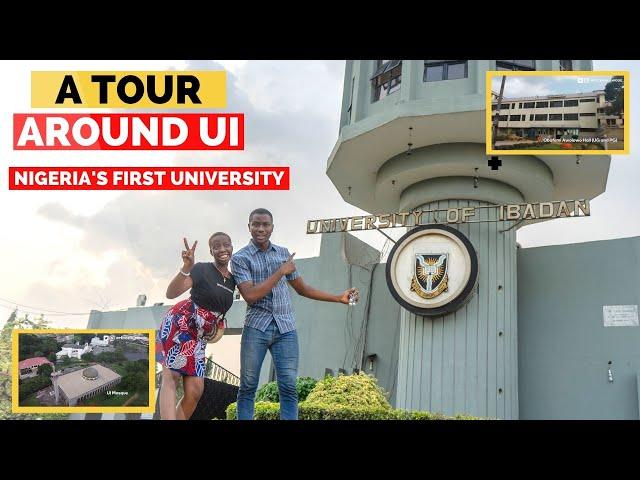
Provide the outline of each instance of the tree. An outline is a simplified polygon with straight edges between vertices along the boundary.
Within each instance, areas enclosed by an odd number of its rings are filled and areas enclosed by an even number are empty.
[[[605,100],[611,102],[611,106],[607,108],[607,114],[612,115],[620,115],[624,110],[624,76],[613,76],[610,82],[607,83],[604,90],[605,92]]]
[[[87,354],[82,355],[82,360],[92,362],[96,361],[95,360],[95,355],[91,352],[85,353]]]
[[[46,363],[39,366],[37,372],[38,375],[50,378],[52,371],[53,373],[53,368],[50,364]]]
[[[0,331],[0,371],[7,375],[0,375],[0,419],[60,419],[68,416],[65,414],[17,414],[12,412],[11,403],[12,380],[10,375],[11,359],[12,331],[16,328],[29,328],[33,325],[26,315],[19,318],[17,308],[11,314],[7,321]],[[20,385],[18,389],[24,391],[26,388]],[[50,379],[42,378],[43,381],[50,383]]]

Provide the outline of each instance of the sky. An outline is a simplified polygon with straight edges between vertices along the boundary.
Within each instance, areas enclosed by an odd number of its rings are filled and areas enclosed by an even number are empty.
[[[559,94],[578,93],[585,93],[597,90],[604,90],[605,85],[611,80],[611,76],[576,76],[572,75],[568,76],[515,76],[507,76],[507,80],[505,83],[504,96],[508,98],[539,96]],[[499,92],[501,83],[502,76],[497,75],[492,78],[492,91]],[[620,66],[619,69],[628,68]],[[594,71],[596,66],[594,61]]]
[[[85,328],[90,309],[113,310],[134,306],[138,294],[147,294],[147,304],[165,301],[166,286],[181,265],[182,237],[200,241],[195,261],[210,261],[206,240],[212,232],[222,230],[231,234],[236,250],[248,243],[247,215],[255,207],[265,207],[273,212],[275,228],[272,240],[297,252],[296,259],[319,255],[320,235],[306,235],[306,220],[358,215],[365,212],[344,202],[326,175],[326,162],[337,139],[345,62],[341,61],[56,61],[0,62],[0,153],[8,165],[98,165],[102,166],[241,165],[291,166],[291,190],[283,192],[86,192],[8,191],[8,168],[0,169],[0,249],[4,274],[0,283],[0,326],[18,303],[21,312],[43,313],[58,328]],[[167,70],[227,69],[228,73],[228,106],[224,111],[246,113],[246,151],[233,152],[74,152],[12,151],[12,113],[30,112],[30,71],[35,70]],[[576,219],[563,219],[525,227],[518,232],[518,240],[524,248],[640,235],[640,216],[629,213],[640,203],[637,181],[640,176],[636,129],[640,107],[634,93],[640,77],[640,61],[594,61],[594,70],[629,70],[631,74],[631,155],[613,156],[606,192],[592,201],[592,217]],[[354,234],[379,249],[386,241],[378,232],[363,232]],[[404,233],[399,229],[389,233],[396,239]]]

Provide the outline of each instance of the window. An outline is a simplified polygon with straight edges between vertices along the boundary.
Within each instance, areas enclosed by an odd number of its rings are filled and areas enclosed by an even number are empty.
[[[550,103],[550,107],[553,108],[563,107],[563,101],[551,101]]]
[[[546,114],[536,114],[535,117],[535,121],[547,121],[548,115]]]
[[[521,115],[512,115],[509,117],[509,121],[521,121]]]
[[[467,60],[426,60],[424,63],[424,70],[423,81],[426,82],[467,78],[468,74],[468,64]]]
[[[499,115],[498,118],[499,121],[507,121],[508,119],[508,115]]]
[[[565,100],[564,103],[564,107],[569,107],[578,106],[578,100]]]
[[[560,70],[563,71],[573,71],[573,69],[572,60],[560,60]]]
[[[517,70],[528,71],[535,70],[535,60],[497,60],[496,63],[497,70]]]
[[[583,117],[595,117],[595,113],[580,113],[580,116]]]
[[[595,98],[588,98],[584,99],[580,99],[580,103],[586,103],[595,102]]]
[[[534,116],[535,115],[531,114],[529,116],[529,121],[533,121],[534,120]]]
[[[578,120],[578,114],[576,113],[574,114],[564,114],[564,120]]]
[[[522,109],[523,108],[523,104],[521,101],[519,104],[519,108]]]
[[[502,110],[507,110],[511,107],[508,106],[511,104],[507,103],[503,103],[502,102],[500,110],[501,109]]]
[[[525,102],[524,104],[524,108],[534,108],[535,106],[535,102]]]
[[[402,66],[402,60],[377,60],[376,69],[375,74],[371,77],[372,87],[372,102],[377,101],[398,90],[399,90],[401,82]]]
[[[562,119],[562,114],[550,114],[549,116],[549,120],[552,121],[561,121]]]
[[[549,106],[549,102],[536,102],[535,108],[548,108]]]

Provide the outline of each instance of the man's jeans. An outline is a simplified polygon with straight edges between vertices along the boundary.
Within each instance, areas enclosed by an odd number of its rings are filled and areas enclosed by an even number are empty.
[[[261,367],[268,349],[271,353],[276,372],[280,403],[280,419],[285,420],[298,420],[298,397],[296,387],[296,382],[299,356],[297,331],[294,330],[281,335],[276,324],[273,320],[264,332],[255,328],[244,326],[241,342],[241,363],[240,386],[237,401],[237,415],[239,420],[253,420],[255,395],[258,384]]]

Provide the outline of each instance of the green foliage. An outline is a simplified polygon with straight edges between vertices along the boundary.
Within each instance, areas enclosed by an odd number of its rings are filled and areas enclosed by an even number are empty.
[[[274,381],[264,384],[256,393],[256,402],[279,402],[279,394],[277,384],[278,383]]]
[[[89,352],[82,355],[82,359],[83,361],[94,362],[95,360],[95,354],[91,353],[93,352]]]
[[[106,363],[110,363],[125,362],[127,357],[120,351],[116,351],[114,352],[103,352],[99,354],[94,356],[95,361],[100,362]],[[83,354],[83,359],[85,357]]]
[[[51,385],[51,381],[49,377],[37,376],[36,377],[24,379],[19,386],[19,397],[24,398],[38,391]]]
[[[465,415],[457,415],[451,418],[439,413],[424,412],[375,407],[355,407],[336,405],[309,404],[305,402],[299,404],[299,420],[423,420],[478,420],[482,418]],[[254,416],[255,420],[279,420],[279,404],[271,402],[256,402]],[[237,404],[234,402],[228,406],[226,412],[228,420],[235,420],[237,416]]]
[[[336,377],[329,376],[322,380],[317,382],[304,401],[299,402],[299,420],[454,420],[475,420],[480,418],[460,414],[453,417],[448,417],[440,413],[436,413],[393,409],[386,399],[383,390],[377,385],[377,381],[374,377],[362,373],[351,375],[340,375]],[[258,420],[274,420],[279,419],[279,403],[270,401],[261,401],[257,400],[255,406],[254,418]],[[227,408],[226,412],[228,420],[237,419],[237,403],[232,403]],[[268,389],[263,398],[269,395]]]
[[[299,402],[306,401],[310,393],[317,385],[318,381],[312,377],[297,377],[296,387],[298,394],[298,398]]]
[[[279,393],[276,380],[262,386],[256,393],[256,402],[279,402]],[[296,380],[296,388],[298,395],[298,401],[300,402],[304,401],[317,384],[317,380],[311,377],[298,377]]]
[[[605,100],[611,102],[611,106],[607,108],[606,113],[610,115],[620,115],[624,110],[624,76],[613,76],[610,82],[605,85]]]
[[[53,371],[53,367],[49,364],[43,364],[38,367],[37,374],[38,376],[42,376],[48,378],[50,378],[51,374]]]
[[[28,315],[22,316],[18,316],[17,310],[14,310],[0,331],[0,420],[7,419],[21,420],[24,419],[60,419],[65,418],[69,415],[63,414],[18,414],[12,412],[11,401],[12,390],[11,367],[11,359],[12,333],[13,329],[38,328],[47,328],[48,322],[41,316],[34,321],[29,320]]]
[[[20,334],[19,341],[18,355],[20,361],[30,358],[37,357],[48,357],[52,354],[55,354],[59,349],[54,336],[38,334],[25,334]]]
[[[306,404],[351,406],[357,408],[364,407],[376,409],[389,409],[391,406],[385,397],[385,392],[377,384],[377,378],[360,372],[359,374],[349,375],[328,376],[318,382],[314,389],[310,392],[306,400]]]
[[[148,375],[149,367],[148,360],[139,360],[137,361],[124,363],[124,374],[117,390],[143,393],[148,391],[149,385]]]

